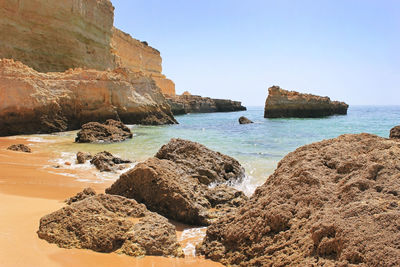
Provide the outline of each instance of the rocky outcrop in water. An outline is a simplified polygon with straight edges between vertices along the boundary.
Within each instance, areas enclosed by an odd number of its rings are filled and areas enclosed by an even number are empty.
[[[277,86],[273,86],[268,89],[269,93],[265,105],[264,118],[273,118],[296,117],[304,118],[311,117],[309,118],[329,116],[337,114],[340,115],[346,115],[347,113],[348,106],[345,102],[331,101],[329,97],[324,97],[308,94],[304,94],[293,91],[284,90]]]
[[[112,252],[123,253],[132,256],[142,256],[146,255],[183,257],[182,249],[177,241],[175,228],[167,219],[155,213],[149,212],[143,204],[139,204],[135,201],[118,196],[100,194],[93,196],[87,197],[48,215],[41,218],[39,229],[37,233],[40,238],[64,248],[75,248],[90,249],[95,251],[108,253]]]
[[[82,125],[82,129],[78,132],[76,137],[75,142],[80,143],[96,143],[109,142],[107,143],[116,142],[120,142],[130,138],[133,136],[129,128],[121,122],[109,119],[104,123],[92,122]]]
[[[221,112],[225,112],[242,111],[247,109],[243,105],[242,107],[241,102],[224,99],[214,99],[195,95],[185,94],[180,95],[167,95],[166,98],[171,107],[171,109],[174,115],[178,115],[190,113],[200,113]]]
[[[27,146],[23,144],[15,144],[10,146],[6,149],[8,150],[17,151],[21,152],[30,153],[32,152],[30,148]]]
[[[195,225],[207,225],[228,213],[246,201],[247,197],[240,191],[236,190],[220,183],[239,181],[244,177],[244,170],[237,161],[230,157],[211,150],[197,143],[180,139],[172,139],[169,143],[163,146],[158,152],[155,157],[138,164],[135,168],[123,174],[111,187],[107,189],[106,193],[124,196],[145,204],[151,210],[157,212],[169,218],[182,222]],[[213,187],[209,187],[210,183],[220,184]]]
[[[209,258],[228,265],[253,266],[347,266],[353,264],[363,266],[400,266],[400,203],[400,147],[398,142],[368,134],[358,135],[346,135],[301,147],[289,154],[279,163],[277,168],[264,184],[258,188],[248,202],[235,211],[209,227],[202,246],[199,250]]]
[[[79,152],[81,151],[77,152],[76,157],[78,165],[79,164],[84,164],[87,160],[91,160],[93,157],[90,153],[86,152]]]
[[[117,69],[113,71],[102,71],[75,69],[62,73],[39,73],[19,62],[8,60],[0,60],[0,136],[34,133],[47,133],[79,129],[82,124],[92,121],[105,121],[109,119],[120,120],[128,124],[148,124],[152,125],[176,123],[163,95],[152,80],[140,73],[133,73],[126,69]]]
[[[116,170],[120,170],[125,168],[126,166],[119,164],[123,164],[132,163],[130,160],[126,160],[113,156],[110,152],[104,151],[98,153],[94,155],[90,162],[91,164],[95,165],[96,168],[102,172],[115,172]]]
[[[390,130],[390,138],[395,139],[400,139],[400,126],[396,126]]]
[[[250,124],[254,122],[250,120],[246,117],[242,116],[238,119],[240,125],[241,124]]]

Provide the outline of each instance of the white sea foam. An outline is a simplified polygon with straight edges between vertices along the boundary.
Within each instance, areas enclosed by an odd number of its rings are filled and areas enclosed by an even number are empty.
[[[179,240],[179,242],[183,242],[187,244],[186,245],[183,249],[185,255],[188,256],[195,256],[195,249],[196,245],[202,241],[205,235],[205,229],[208,227],[201,227],[199,228],[195,228],[185,229],[182,234]],[[186,240],[191,240],[187,242],[186,241]]]

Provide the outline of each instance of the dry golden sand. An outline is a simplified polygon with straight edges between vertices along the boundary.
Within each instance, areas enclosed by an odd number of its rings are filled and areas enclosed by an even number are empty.
[[[154,257],[135,258],[124,255],[99,253],[87,250],[71,249],[63,249],[38,238],[36,233],[41,217],[60,208],[64,205],[63,200],[77,193],[87,186],[91,186],[98,192],[103,192],[109,184],[96,184],[77,182],[73,178],[51,173],[42,166],[47,165],[52,155],[42,149],[45,143],[35,145],[32,154],[5,150],[9,145],[19,143],[27,143],[26,139],[18,139],[0,138],[0,266],[4,267],[13,266],[39,266],[43,267],[50,266],[137,266],[223,266],[217,263],[197,257],[181,259]],[[186,226],[177,223],[178,236]]]

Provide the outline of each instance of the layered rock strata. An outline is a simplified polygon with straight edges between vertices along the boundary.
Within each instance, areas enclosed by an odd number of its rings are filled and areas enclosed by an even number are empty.
[[[123,121],[128,124],[147,124],[154,125],[161,124],[176,123],[168,105],[159,89],[151,79],[141,73],[134,73],[126,69],[117,69],[113,71],[102,71],[75,69],[60,73],[39,73],[17,61],[2,59],[0,63],[0,135],[11,135],[33,133],[47,133],[78,129],[85,123],[92,121],[104,121],[110,118]]]
[[[234,101],[226,99],[214,99],[207,97],[203,97],[195,95],[185,94],[180,95],[166,95],[166,98],[171,107],[171,109],[174,115],[180,115],[190,113],[200,113],[221,112],[225,112],[242,111],[246,110],[246,107],[242,106],[240,101]]]
[[[396,266],[400,265],[400,227],[400,147],[397,141],[366,134],[346,135],[301,147],[289,154],[280,161],[277,168],[264,184],[258,188],[247,203],[209,227],[202,245],[199,249],[208,258],[233,266],[335,266]]]
[[[241,192],[221,183],[240,181],[244,175],[244,170],[236,160],[220,153],[212,151],[197,143],[179,139],[172,139],[169,143],[161,148],[155,157],[138,164],[135,168],[123,174],[111,187],[107,189],[106,193],[132,198],[145,205],[151,210],[159,213],[171,219],[194,225],[207,225],[230,212],[246,201],[247,197]],[[211,182],[218,185],[210,187]]]
[[[101,194],[92,196],[92,193],[73,198],[77,201],[71,201],[70,205],[41,218],[39,229],[37,233],[40,238],[44,239],[50,243],[54,243],[63,248],[75,248],[90,249],[95,251],[108,253],[112,252],[123,253],[135,257],[148,255],[161,256],[170,256],[179,257],[183,256],[183,252],[177,240],[175,226],[169,223],[167,219],[155,213],[149,212],[143,204],[139,204],[134,200],[127,199],[123,197]]]
[[[274,118],[295,117],[304,118],[311,117],[309,118],[329,116],[337,114],[340,115],[346,115],[347,113],[348,106],[345,102],[331,101],[329,97],[323,97],[310,94],[304,94],[293,91],[284,90],[277,86],[273,86],[268,89],[269,93],[265,105],[264,118]]]
[[[133,137],[131,130],[125,125],[121,122],[110,119],[104,123],[92,122],[82,125],[82,129],[78,132],[76,137],[75,142],[80,143],[96,143],[109,142],[107,143],[116,142],[120,142]]]

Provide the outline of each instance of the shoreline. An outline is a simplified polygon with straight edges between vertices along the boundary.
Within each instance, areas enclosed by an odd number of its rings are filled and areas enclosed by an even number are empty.
[[[0,235],[1,239],[0,246],[0,266],[7,266],[111,266],[109,265],[126,266],[221,266],[221,264],[199,257],[187,256],[183,259],[149,256],[138,258],[113,253],[105,254],[83,249],[64,249],[38,238],[36,232],[38,228],[40,218],[63,207],[65,199],[74,195],[89,186],[99,193],[103,193],[106,188],[111,185],[112,181],[105,181],[101,183],[81,182],[72,177],[56,174],[57,170],[51,173],[43,167],[48,166],[53,154],[42,151],[46,149],[40,149],[47,143],[38,143],[22,138],[14,138],[0,137],[0,203],[1,201],[0,212],[2,219],[0,223]],[[34,143],[32,153],[17,152],[6,150],[8,146],[16,143],[29,144]],[[178,239],[183,234],[183,230],[193,228],[184,224],[174,223],[177,229]],[[196,236],[189,236],[190,241]],[[188,241],[182,241],[184,246]]]

